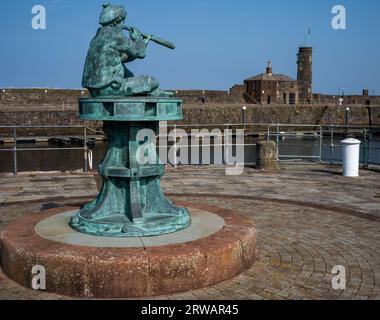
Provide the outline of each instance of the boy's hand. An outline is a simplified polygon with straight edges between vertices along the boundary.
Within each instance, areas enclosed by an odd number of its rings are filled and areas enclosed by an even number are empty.
[[[141,33],[140,30],[134,27],[131,27],[130,34],[131,39],[135,41],[142,40],[143,38]]]

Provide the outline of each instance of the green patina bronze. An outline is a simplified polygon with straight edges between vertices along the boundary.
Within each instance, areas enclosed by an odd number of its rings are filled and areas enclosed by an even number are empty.
[[[107,3],[103,5],[103,11],[100,18],[100,27],[91,42],[87,56],[82,81],[82,86],[89,89],[93,97],[102,96],[142,96],[146,95],[157,96],[172,96],[172,93],[163,91],[159,89],[159,82],[154,78],[150,76],[135,76],[131,71],[126,68],[124,64],[138,59],[144,59],[146,54],[146,49],[150,40],[174,49],[174,45],[168,42],[151,35],[142,34],[137,28],[124,26],[124,22],[127,16],[127,13],[123,6],[113,5]],[[126,29],[130,30],[129,38],[123,33]]]
[[[164,196],[160,186],[160,179],[164,174],[164,166],[160,161],[156,151],[155,138],[159,131],[159,121],[182,120],[182,101],[170,98],[171,93],[160,90],[157,80],[149,76],[135,77],[123,64],[127,62],[144,58],[147,44],[150,40],[170,48],[175,48],[170,42],[140,32],[136,29],[124,25],[126,14],[124,7],[104,4],[100,20],[101,26],[91,43],[84,69],[83,86],[89,89],[93,97],[79,100],[79,112],[82,120],[104,121],[104,129],[109,141],[105,157],[99,168],[99,173],[103,180],[103,187],[97,198],[84,206],[70,221],[71,227],[81,232],[99,236],[122,237],[145,237],[172,233],[187,228],[192,222],[187,208],[177,208]],[[130,30],[129,39],[124,35],[123,30]]]

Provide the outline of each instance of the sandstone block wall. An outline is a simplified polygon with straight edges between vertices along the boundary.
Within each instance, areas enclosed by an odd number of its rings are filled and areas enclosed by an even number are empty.
[[[75,109],[78,105],[77,100],[81,97],[85,97],[89,96],[88,90],[84,89],[79,90],[43,89],[0,89],[0,110],[21,110],[26,108],[36,110],[50,110],[54,109],[59,110]],[[177,97],[183,100],[185,104],[202,104],[204,100],[204,104],[227,103],[244,103],[243,94],[244,89],[243,86],[236,85],[228,91],[206,90],[171,90],[175,92]]]
[[[247,105],[246,115],[245,118],[248,123],[271,123],[294,124],[338,125],[345,125],[345,112],[346,107],[330,106],[293,106],[273,105],[269,106]],[[242,123],[243,114],[242,105],[229,105],[209,106],[197,107],[184,105],[184,124],[237,124]],[[351,106],[349,113],[350,125],[356,125],[369,126],[369,110],[365,107]],[[372,125],[380,126],[380,107],[371,107]]]
[[[184,100],[184,120],[177,124],[198,124],[203,125],[226,124],[241,124],[243,117],[242,105],[247,107],[245,118],[247,123],[280,123],[287,124],[344,125],[347,105],[342,108],[333,103],[298,106],[282,105],[260,105],[246,104],[242,98],[243,86],[238,85],[230,89],[229,95],[227,91],[204,91],[205,103],[202,103],[203,90],[193,90],[177,91],[178,96]],[[21,125],[47,126],[62,125],[75,125],[84,124],[95,129],[101,128],[103,124],[96,122],[84,123],[79,120],[77,111],[78,107],[77,98],[89,96],[87,90],[30,89],[4,89],[0,89],[0,126]],[[376,105],[350,105],[349,117],[351,125],[369,126],[371,113],[372,126],[380,126],[380,102]],[[27,130],[24,135],[45,135],[43,131]],[[0,134],[4,134],[3,128]]]

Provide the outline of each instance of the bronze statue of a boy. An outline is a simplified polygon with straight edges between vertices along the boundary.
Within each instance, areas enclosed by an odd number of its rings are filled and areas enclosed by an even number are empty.
[[[146,54],[146,49],[148,44],[152,37],[145,35],[145,39],[140,31],[136,28],[125,27],[124,22],[127,16],[127,13],[123,6],[104,3],[100,19],[100,27],[97,32],[96,36],[92,39],[87,56],[83,75],[82,86],[88,89],[93,97],[109,96],[141,96],[148,95],[169,97],[172,93],[163,91],[159,89],[159,82],[154,78],[150,76],[134,76],[132,72],[123,65],[136,59],[144,59]],[[126,37],[123,31],[127,28],[130,30],[130,38]]]

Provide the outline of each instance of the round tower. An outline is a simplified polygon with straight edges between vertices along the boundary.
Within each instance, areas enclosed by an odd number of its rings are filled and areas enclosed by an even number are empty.
[[[298,55],[298,62],[297,60],[298,68],[297,77],[299,89],[299,99],[300,103],[311,104],[313,99],[312,90],[312,61],[313,47],[300,47]]]

